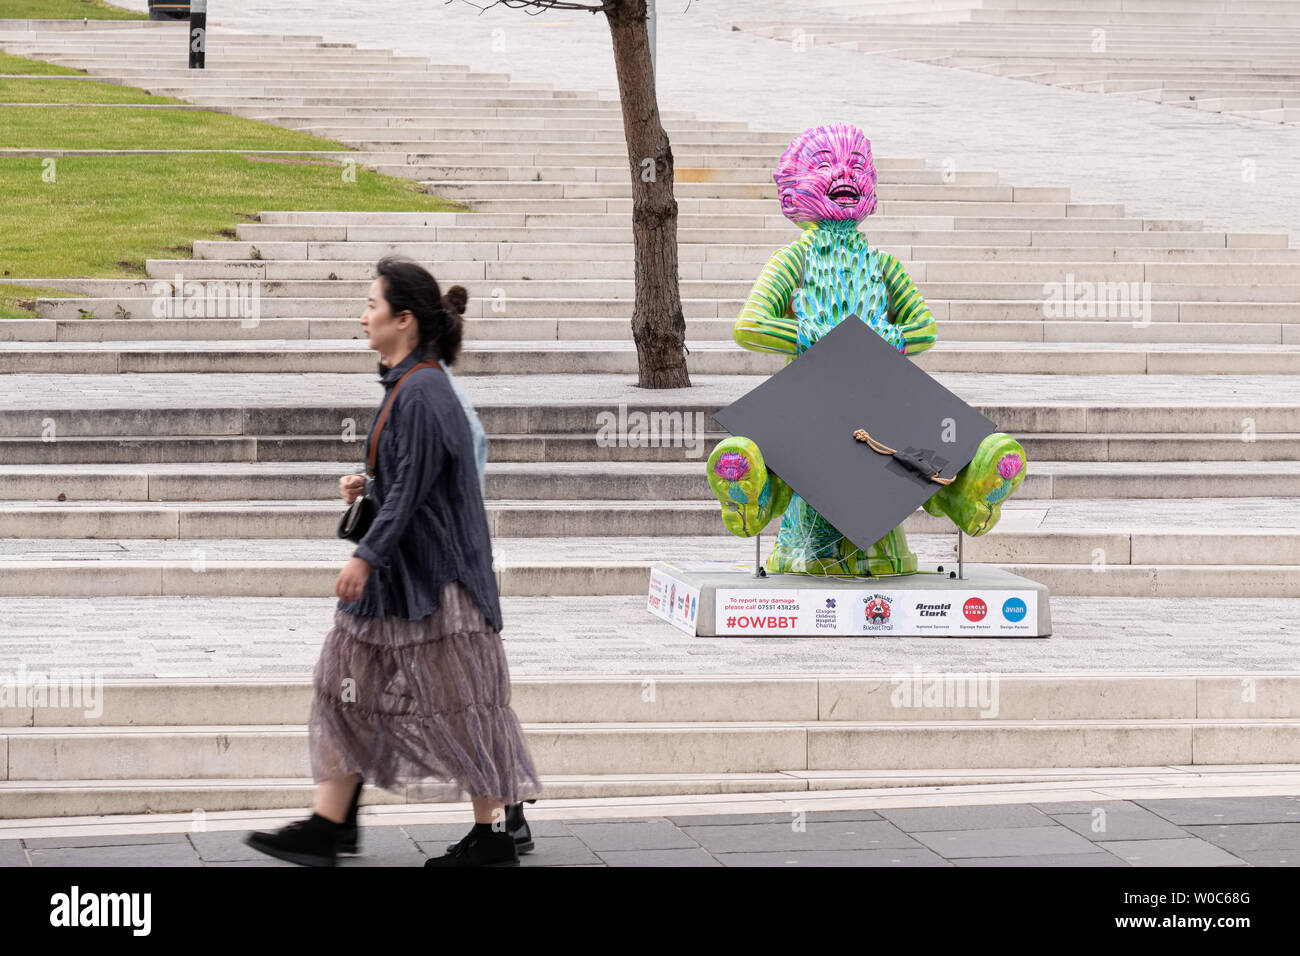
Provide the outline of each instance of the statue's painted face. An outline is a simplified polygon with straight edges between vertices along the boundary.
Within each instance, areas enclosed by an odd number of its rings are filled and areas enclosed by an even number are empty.
[[[789,144],[773,172],[783,214],[796,223],[826,220],[862,220],[876,210],[876,174],[869,139],[856,127],[843,123],[834,123],[808,129]]]

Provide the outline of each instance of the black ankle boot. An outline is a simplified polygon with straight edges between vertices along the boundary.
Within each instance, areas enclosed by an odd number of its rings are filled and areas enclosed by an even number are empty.
[[[523,814],[523,802],[507,806],[506,821],[507,831],[514,836],[517,853],[524,854],[532,851],[535,847],[530,828]]]
[[[336,866],[337,845],[343,824],[335,823],[314,812],[308,819],[292,823],[274,832],[257,831],[245,836],[244,844],[274,857],[305,866]]]
[[[355,855],[359,853],[359,831],[357,823],[357,817],[360,797],[364,782],[364,778],[360,778],[358,782],[350,803],[341,831],[337,851],[341,855]]]
[[[514,838],[516,853],[521,855],[533,851],[535,847],[530,828],[523,814],[523,802],[507,805],[505,816],[506,831]],[[460,844],[450,844],[447,848],[448,854],[453,853]],[[525,802],[536,803],[535,798]]]
[[[450,847],[445,855],[428,859],[422,864],[426,867],[507,866],[519,866],[519,860],[514,840],[509,831],[494,831],[490,824],[476,823],[469,833],[460,841]]]

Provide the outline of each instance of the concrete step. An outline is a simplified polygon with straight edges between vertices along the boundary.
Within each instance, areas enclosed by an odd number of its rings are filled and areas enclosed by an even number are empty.
[[[307,240],[436,241],[464,237],[457,229],[542,230],[538,235],[504,235],[502,240],[531,243],[589,241],[591,236],[607,236],[610,241],[625,242],[629,209],[610,209],[593,199],[575,199],[568,213],[553,199],[521,201],[523,208],[511,211],[495,206],[474,212],[427,213],[402,222],[362,223],[322,219],[307,224],[271,222],[247,225],[239,238],[281,241]],[[971,206],[970,215],[937,213],[909,200],[907,212],[896,203],[875,219],[869,236],[876,247],[889,248],[891,238],[904,233],[937,232],[945,235],[931,244],[942,247],[966,246],[956,240],[971,238],[984,249],[1026,250],[1031,256],[1039,250],[1024,243],[1019,233],[1055,232],[1054,245],[1092,244],[1096,232],[1125,234],[1113,237],[1113,251],[1087,250],[1081,253],[1055,252],[1056,262],[1090,257],[1093,262],[1105,262],[1105,256],[1140,245],[1138,233],[1180,233],[1179,240],[1159,239],[1150,260],[1160,262],[1173,249],[1224,249],[1223,236],[1209,244],[1198,222],[1187,221],[1188,228],[1171,228],[1181,222],[1099,217],[1054,218],[980,215]],[[785,218],[760,211],[756,204],[741,199],[733,206],[713,197],[705,196],[679,203],[679,239],[684,243],[706,241],[699,236],[721,233],[711,244],[724,246],[792,241],[798,237]],[[1286,249],[1286,238],[1232,234],[1228,246]],[[946,186],[906,185],[895,188],[942,191]],[[324,155],[337,158],[377,155],[333,153]],[[743,236],[761,232],[755,239]],[[554,234],[567,227],[568,234]]]
[[[299,52],[285,52],[277,59],[275,67],[282,70],[292,68],[307,75],[356,71],[368,75],[376,72],[407,72],[410,67],[420,68],[428,64],[427,58],[416,56],[397,56],[376,51],[342,50],[302,47]],[[224,48],[213,45],[208,48],[213,60],[205,64],[205,73],[222,78],[230,74],[245,75],[245,71],[265,70],[266,58],[257,56],[255,48]],[[121,58],[115,59],[105,50],[96,51],[92,48],[67,46],[62,49],[41,45],[22,47],[35,55],[48,56],[53,55],[80,60],[98,69],[121,67]],[[172,50],[173,60],[183,59]]]
[[[130,372],[202,373],[290,372],[294,371],[364,373],[373,370],[376,356],[361,339],[339,340],[250,340],[242,346],[229,340],[178,340],[143,343],[137,347],[125,342],[47,342],[34,347],[0,346],[0,373],[120,374]],[[1300,374],[1300,345],[1255,346],[1194,344],[1178,349],[1137,348],[1106,343],[1037,344],[1013,341],[957,344],[943,341],[913,358],[916,365],[928,371],[1011,373],[1085,373],[1182,374],[1191,373]],[[627,341],[554,340],[514,341],[469,339],[454,369],[457,375],[580,373],[586,371],[609,373],[634,373],[638,366],[635,346]],[[730,341],[689,340],[688,370],[700,374],[773,374],[786,365],[784,356],[745,350]]]
[[[347,70],[341,65],[321,64],[318,70],[291,64],[269,67],[263,62],[257,70],[222,63],[215,54],[200,79],[191,73],[179,55],[171,63],[144,71],[137,64],[118,56],[93,57],[66,55],[58,57],[60,63],[91,71],[107,73],[126,85],[145,86],[170,82],[184,86],[202,84],[200,88],[208,91],[219,90],[225,85],[238,85],[250,81],[280,82],[298,86],[320,76],[335,83],[340,73],[356,73],[370,80],[400,81],[406,77],[427,81],[443,78],[508,85],[509,75],[505,73],[474,72],[421,62],[402,64],[385,64],[383,70],[373,70],[366,64],[358,64],[357,69]],[[38,49],[22,54],[42,59],[42,52]]]
[[[184,78],[158,81],[145,77],[140,84],[155,94],[173,95],[194,103],[256,108],[261,103],[296,105],[355,99],[395,100],[403,93],[409,94],[409,101],[440,102],[444,95],[449,103],[462,98],[497,99],[507,101],[533,100],[558,103],[584,103],[607,104],[614,101],[590,91],[558,90],[545,84],[517,83],[465,79],[462,75],[444,73],[440,76],[425,74],[408,74],[406,78],[364,79],[368,74],[359,74],[350,81],[319,77],[296,81],[268,80],[229,81],[210,88]]]
[[[1108,262],[1145,264],[1162,263],[1202,263],[1218,267],[1232,265],[1247,268],[1255,264],[1300,263],[1300,249],[1163,249],[1117,248],[1106,251],[1087,249],[1072,252],[1062,260],[1062,250],[1001,246],[978,247],[944,246],[913,246],[891,250],[908,270],[929,268],[940,263],[1054,263],[1065,273],[1103,266]],[[373,263],[357,260],[261,260],[211,259],[147,259],[145,267],[150,278],[173,282],[178,272],[187,280],[211,278],[313,281],[365,280],[373,278]],[[629,278],[634,274],[631,261],[605,260],[576,263],[559,260],[504,260],[442,259],[433,264],[439,275],[520,279],[524,275],[560,277],[585,275],[589,278]],[[748,262],[731,263],[689,259],[678,262],[681,278],[702,278],[705,268],[720,277],[754,267]],[[68,289],[74,284],[68,280],[58,280]],[[32,279],[30,283],[54,280]]]
[[[382,125],[378,121],[386,116],[404,123],[417,121],[429,122],[474,120],[493,125],[503,119],[519,119],[532,124],[544,119],[578,123],[601,122],[622,116],[618,105],[597,101],[546,101],[540,104],[496,105],[451,104],[447,105],[399,108],[378,103],[371,105],[356,97],[355,105],[294,106],[288,105],[276,107],[272,104],[252,104],[244,107],[210,106],[213,111],[228,112],[260,122],[288,128],[328,121]],[[678,111],[665,111],[660,115],[665,123],[688,122],[693,114]]]
[[[566,152],[559,144],[537,144],[532,148],[525,145],[465,143],[443,144],[361,139],[348,144],[366,151],[365,155],[400,157],[376,162],[388,164],[376,170],[409,178],[427,178],[423,175],[411,175],[420,167],[431,167],[445,171],[453,167],[500,171],[510,167],[552,168],[570,164],[574,167],[609,167],[627,171],[626,153],[620,154],[611,143],[608,152],[596,152],[591,145],[571,144]],[[681,150],[674,148],[675,170],[689,171],[704,167],[713,170],[745,169],[750,172],[770,168],[774,160],[770,150],[748,147],[748,153],[737,149],[705,151],[709,148],[688,146]],[[879,174],[879,183],[939,186],[992,186],[998,184],[998,173],[962,170],[949,175],[938,169],[883,169]],[[1069,201],[1068,188],[1046,193],[1043,198]],[[408,169],[397,169],[392,166],[395,162],[414,164]],[[436,145],[440,152],[432,153],[430,147]],[[449,149],[451,145],[461,146],[459,150]],[[474,167],[465,165],[472,160]]]
[[[1025,262],[919,260],[914,254],[899,258],[920,289],[970,284],[993,289],[1019,285],[1036,286],[1042,299],[1054,286],[1062,296],[1080,299],[1093,291],[1105,297],[1111,288],[1149,282],[1152,290],[1221,284],[1232,289],[1261,285],[1279,289],[1300,286],[1300,263],[1193,263],[1053,261]],[[531,263],[512,259],[504,261],[443,260],[438,263],[439,275],[464,277],[461,261],[482,279],[533,283],[527,288],[554,292],[557,279],[584,298],[597,294],[623,294],[632,280],[631,263],[610,259],[595,264],[596,274],[582,275],[576,263],[539,259]],[[191,297],[207,295],[188,265],[178,264],[172,274],[145,278],[115,278],[19,279],[15,285],[54,281],[70,292],[98,296],[152,297],[162,295]],[[451,225],[428,227],[336,226],[261,226],[309,241],[377,243],[386,232],[393,241],[456,242],[482,234],[482,229]],[[333,271],[320,278],[268,278],[249,268],[244,280],[259,279],[256,289],[259,297],[364,297],[374,276],[353,261],[354,276],[344,277]],[[751,288],[762,263],[690,259],[680,264],[681,289],[691,298],[716,284],[726,293]],[[743,248],[757,230],[727,228],[713,231],[737,234],[730,247]],[[276,236],[241,225],[242,238],[257,240]],[[189,260],[191,266],[203,267],[203,261]],[[541,254],[543,243],[532,247]]]
[[[574,201],[577,208],[553,201],[535,200],[514,211],[502,206],[466,211],[403,213],[348,213],[284,214],[263,211],[248,238],[314,239],[316,228],[348,228],[339,238],[380,239],[408,237],[438,239],[438,227],[506,228],[565,227],[585,232],[595,227],[623,228],[631,211],[630,201],[615,200],[627,209],[588,199]],[[754,202],[731,203],[704,197],[679,204],[678,225],[684,228],[779,230],[793,241],[799,235],[787,219]],[[972,231],[1051,228],[1061,231],[1175,231],[1154,229],[1157,221],[1128,218],[1087,217],[1044,221],[1040,218],[1003,217],[988,220],[973,218]],[[874,241],[881,231],[948,229],[956,225],[964,227],[969,218],[918,214],[905,216],[875,215],[870,233],[862,233]],[[983,249],[1005,247],[1004,236],[985,237],[981,245],[969,247]],[[911,179],[929,178],[929,171],[902,170],[895,175]],[[946,184],[902,184],[896,188],[943,190]],[[388,156],[392,153],[350,153],[325,153],[333,157]],[[1186,221],[1192,227],[1176,231],[1200,232],[1200,222]],[[390,232],[374,236],[377,226]],[[300,227],[298,233],[288,232],[287,228]],[[270,227],[286,230],[276,234]]]
[[[1298,674],[1251,673],[1255,694],[1242,695],[1240,675],[1193,671],[1155,674],[1130,672],[931,673],[919,670],[884,674],[668,676],[654,676],[655,693],[647,696],[645,679],[580,675],[511,678],[511,705],[522,721],[553,723],[637,722],[816,721],[928,722],[973,717],[977,710],[1004,720],[1189,720],[1285,719],[1297,717]],[[91,708],[88,700],[41,706],[6,707],[0,714],[0,726],[65,729],[149,726],[224,726],[304,724],[311,704],[312,684],[304,677],[256,680],[187,678],[140,680],[99,677],[82,685],[83,694],[102,688]],[[939,698],[912,696],[919,689],[944,691]]]
[[[35,464],[47,468],[110,464],[324,462],[336,459],[345,448],[334,434],[306,435],[244,435],[64,437],[54,444],[35,437],[0,438],[4,467],[24,469]],[[1259,433],[1250,441],[1225,441],[1225,433],[1032,433],[1016,432],[1032,461],[1130,462],[1290,462],[1300,458],[1300,433]],[[682,449],[669,443],[649,446],[594,443],[588,433],[550,433],[543,431],[525,434],[493,433],[489,435],[490,462],[572,462],[681,461]],[[703,440],[709,447],[725,436],[724,432],[705,429]],[[353,448],[358,461],[363,451]]]
[[[123,467],[113,463],[22,465],[7,461],[0,469],[9,484],[0,491],[0,502],[32,502],[34,513],[58,513],[65,510],[54,501],[68,502],[65,508],[84,511],[110,507],[112,502],[206,502],[337,499],[337,476],[351,472],[364,449],[357,447],[353,458],[307,462],[288,458],[239,462],[175,462]],[[1034,466],[1014,500],[1145,498],[1149,499],[1289,497],[1300,494],[1300,463],[1292,462],[1149,460],[1060,461],[1036,457],[1037,439],[1027,435],[1021,439]],[[488,504],[497,499],[562,500],[566,508],[581,500],[637,502],[672,507],[683,501],[714,501],[703,479],[705,459],[723,433],[691,433],[679,441],[665,429],[660,446],[676,451],[676,459],[622,461],[613,459],[518,461],[490,459],[486,471]],[[489,438],[490,452],[498,436]]]
[[[420,126],[411,125],[399,126],[349,125],[339,124],[313,126],[314,135],[343,142],[400,139],[407,142],[415,140],[426,142],[431,148],[445,143],[466,142],[498,142],[507,135],[513,143],[549,143],[559,136],[572,143],[622,143],[621,128],[593,126],[560,130],[548,127],[457,125],[444,124]],[[732,128],[715,128],[707,126],[674,130],[671,134],[674,149],[717,144],[756,146],[762,145],[779,152],[789,141],[791,134]],[[917,159],[916,168],[924,167],[923,161]]]
[[[185,100],[202,106],[231,108],[246,111],[277,110],[320,110],[324,116],[358,109],[371,111],[412,110],[405,115],[440,115],[427,110],[452,108],[463,109],[536,108],[610,111],[619,107],[617,102],[601,99],[594,95],[562,97],[546,90],[495,92],[464,83],[461,89],[450,89],[444,84],[429,84],[421,88],[400,88],[395,84],[392,90],[360,89],[341,86],[333,90],[315,88],[288,95],[282,92],[224,92],[220,95],[188,95]],[[438,106],[411,106],[421,94],[427,94]]]
[[[35,438],[49,436],[48,417],[59,415],[59,440],[45,442],[53,459],[62,440],[78,437],[125,437],[141,435],[141,415],[150,415],[151,430],[170,436],[258,435],[290,437],[339,433],[342,418],[370,422],[383,395],[376,380],[340,375],[301,373],[292,391],[270,374],[206,375],[205,402],[196,401],[183,377],[138,372],[125,383],[97,383],[82,376],[15,376],[10,387],[21,388],[38,382],[61,390],[59,399],[39,408],[24,406],[0,410],[0,438]],[[1140,379],[1124,375],[999,376],[941,372],[936,379],[964,394],[967,402],[1011,432],[1174,433],[1189,431],[1217,432],[1238,442],[1249,433],[1300,432],[1300,404],[1288,404],[1277,389],[1293,387],[1285,377],[1193,375]],[[565,401],[555,389],[572,388],[571,375],[469,376],[463,382],[488,433],[564,433],[591,435],[615,413],[626,423],[623,409],[648,415],[703,417],[703,430],[717,429],[712,414],[758,384],[747,376],[698,376],[683,394],[632,395],[628,377],[586,372],[591,388],[582,398]],[[1109,403],[1091,398],[1122,385],[1143,390],[1151,401],[1127,395],[1128,401]],[[1201,405],[1177,404],[1197,388],[1206,390]],[[1019,389],[1016,401],[1006,401],[1004,389]],[[58,402],[71,402],[72,409],[59,410]],[[107,385],[126,385],[117,391]]]
[[[283,120],[275,124],[333,139],[332,131],[340,129],[360,130],[458,129],[485,131],[512,130],[516,128],[548,131],[553,135],[572,129],[588,129],[610,131],[622,131],[622,117],[617,111],[609,111],[607,115],[584,118],[571,116],[449,117],[427,118],[406,115],[376,116],[360,112],[332,119],[326,117]],[[670,137],[680,133],[734,134],[748,130],[747,123],[664,117],[663,125]]]
[[[473,243],[462,232],[460,242],[346,242],[197,240],[192,243],[194,259],[239,260],[373,260],[393,252],[428,262],[459,259],[540,260],[570,258],[558,255],[565,248],[575,249],[577,255],[596,260],[632,260],[631,236],[619,233],[600,243],[593,234],[573,235],[574,230],[558,229],[524,235],[519,242],[500,242],[498,230]],[[997,235],[997,245],[1005,247],[1051,246],[1058,260],[1069,260],[1083,254],[1097,256],[1115,248],[1142,249],[1156,260],[1168,249],[1224,249],[1225,235],[1212,233],[1138,231],[1072,232],[1049,230],[1009,230]],[[733,230],[695,230],[683,226],[678,255],[682,261],[703,260],[757,262],[759,270],[774,250],[791,239],[782,236],[776,244],[765,234],[756,241],[736,244]],[[988,239],[988,233],[968,230],[904,229],[875,233],[875,244],[882,249],[935,245],[968,246]],[[1284,248],[1267,237],[1239,237],[1241,247]]]
[[[522,229],[528,227],[568,228],[588,233],[594,228],[624,229],[631,210],[630,200],[573,199],[571,203],[546,198],[521,201],[516,210],[500,204],[476,203],[476,211],[423,213],[403,219],[376,214],[373,222],[345,219],[336,215],[323,215],[311,221],[282,223],[268,213],[263,218],[263,225],[314,227],[350,227],[339,239],[438,239],[439,232],[427,228],[408,231],[406,227],[453,227]],[[912,214],[888,213],[875,216],[868,236],[877,247],[886,245],[878,237],[908,231],[945,231],[992,233],[981,237],[979,249],[1021,250],[1030,255],[1050,250],[1022,245],[1014,232],[1047,230],[1064,233],[1125,232],[1162,232],[1201,233],[1202,223],[1191,220],[1146,220],[1134,218],[1081,217],[1050,219],[1016,216],[936,215],[920,210]],[[731,203],[723,199],[705,196],[679,201],[679,229],[708,230],[743,229],[779,233],[782,240],[798,238],[789,221],[762,209],[762,203],[744,199]],[[310,227],[296,232],[277,232],[265,228],[255,230],[244,238],[317,239],[317,235]],[[320,153],[333,158],[389,156],[394,154]],[[355,227],[385,226],[390,231],[379,235]],[[949,188],[941,185],[912,185],[905,188],[940,190]],[[1086,251],[1095,263],[1107,261],[1098,250]],[[920,177],[926,172],[903,172],[899,176]],[[1275,247],[1286,248],[1285,235]],[[1113,258],[1123,246],[1106,253]],[[1232,235],[1234,249],[1239,235]],[[1060,262],[1064,253],[1054,253]]]
[[[191,813],[196,806],[210,812],[238,810],[297,809],[311,805],[316,791],[316,784],[308,777],[106,780],[0,781],[0,817],[11,820],[127,814]],[[540,774],[547,799],[658,796],[803,791],[807,790],[1017,784],[1076,780],[1088,774],[1075,768],[1048,769],[1032,768],[972,771],[941,768],[915,771],[784,771],[768,773]],[[455,786],[441,787],[431,784],[398,786],[390,792],[367,787],[361,798],[360,825],[367,827],[368,807],[465,801]],[[1146,780],[1151,769],[1134,770]]]
[[[1009,225],[1010,232],[996,235],[979,250],[997,253],[978,256],[962,242],[972,230],[945,230],[948,220],[930,216],[896,216],[881,221],[872,245],[899,257],[915,280],[938,280],[962,272],[980,280],[1064,281],[1072,273],[1077,281],[1181,281],[1196,284],[1197,277],[1233,285],[1267,282],[1274,285],[1296,284],[1296,262],[1291,250],[1281,250],[1284,261],[1255,260],[1256,252],[1243,252],[1244,261],[1213,261],[1220,253],[1197,237],[1182,245],[1160,237],[1138,242],[1142,235],[1131,230],[1105,234],[1056,229],[1048,246],[1041,248],[1018,245],[1025,227],[1032,242],[1040,235],[1029,221]],[[633,236],[617,215],[597,216],[470,216],[453,213],[459,221],[429,221],[429,225],[238,225],[236,241],[196,241],[195,253],[205,259],[221,259],[222,247],[231,252],[229,260],[250,259],[252,243],[270,258],[327,259],[320,243],[371,245],[383,243],[435,247],[438,260],[459,259],[458,248],[475,252],[469,259],[504,259],[535,251],[537,260],[556,260],[561,246],[600,244],[629,255]],[[794,240],[788,223],[773,218],[692,216],[681,216],[677,231],[686,262],[703,258],[730,265],[736,272],[761,270],[771,252]],[[1205,263],[1182,263],[1170,257],[1194,250]],[[769,250],[760,261],[750,261],[749,248]],[[337,260],[357,259],[351,248],[344,248]],[[945,252],[937,257],[924,254],[929,247]],[[736,259],[722,259],[727,252],[736,252]],[[694,246],[708,246],[703,256]]]
[[[138,373],[132,377],[140,392],[129,398],[92,388],[83,376],[71,376],[63,387],[65,399],[80,404],[65,413],[52,407],[0,410],[0,438],[32,439],[49,435],[51,415],[60,425],[57,441],[46,440],[49,461],[59,460],[61,444],[72,438],[123,438],[142,435],[142,416],[148,416],[149,430],[172,437],[238,435],[292,438],[308,435],[340,434],[340,421],[370,422],[379,400],[359,397],[379,390],[375,380],[358,382],[346,377],[300,373],[300,387],[338,396],[334,401],[293,401],[293,395],[268,395],[266,403],[228,398],[230,405],[187,404],[193,398],[177,396],[186,383],[152,381],[169,376]],[[1094,389],[1100,395],[1125,376],[1016,375],[1024,402],[983,401],[967,392],[967,402],[1010,432],[1169,433],[1192,431],[1215,432],[1232,441],[1250,441],[1257,433],[1300,432],[1300,404],[1248,402],[1250,395],[1265,395],[1280,385],[1270,376],[1170,376],[1144,381],[1144,391],[1169,394],[1168,402],[1109,404],[1059,399],[1046,404],[1033,393],[1046,384],[1035,379],[1060,380],[1062,391]],[[746,392],[754,384],[745,376],[698,376],[689,394],[629,399],[623,388],[628,378],[586,373],[596,386],[586,398],[564,402],[508,397],[512,388],[528,386],[543,394],[565,385],[568,375],[467,377],[463,382],[487,433],[569,433],[589,436],[620,418],[628,428],[625,412],[656,417],[656,428],[680,421],[701,422],[700,431],[720,430],[712,418],[715,411]],[[258,386],[258,373],[223,377],[211,373],[211,396]],[[1180,394],[1208,383],[1220,393],[1236,392],[1234,400],[1221,403],[1208,395],[1200,406],[1177,405]],[[942,373],[938,378],[961,391],[965,373]],[[1002,384],[989,381],[983,386],[990,394]],[[52,375],[46,379],[52,386],[64,377]]]
[[[943,321],[1029,321],[1068,322],[1099,319],[1141,327],[1154,322],[1228,321],[1300,324],[1300,286],[1258,286],[1227,288],[1216,285],[1151,284],[1151,290],[1119,287],[1109,300],[1094,296],[1078,303],[1057,296],[1045,298],[1042,283],[928,283],[920,290],[936,319]],[[590,291],[592,295],[563,297],[559,290],[564,284],[521,281],[488,299],[470,297],[465,318],[631,318],[634,301],[631,292],[571,289],[574,293]],[[365,304],[349,297],[260,296],[256,286],[233,290],[228,287],[205,290],[205,297],[180,306],[200,313],[197,318],[238,318],[255,327],[262,319],[303,318],[357,319]],[[172,296],[161,295],[148,298],[122,296],[34,299],[37,316],[49,319],[148,321],[166,317]],[[733,320],[743,307],[751,283],[705,283],[697,290],[689,287],[689,280],[683,282],[681,304],[685,318],[728,318]]]
[[[13,539],[283,539],[334,535],[343,505],[328,493],[337,488],[337,477],[354,469],[341,467],[313,483],[305,476],[274,481],[244,479],[247,495],[233,500],[221,497],[221,479],[201,483],[190,476],[164,476],[153,498],[139,502],[126,493],[109,499],[37,497],[0,502],[0,534]],[[727,533],[719,517],[719,507],[704,485],[701,462],[679,476],[652,475],[642,486],[668,488],[664,495],[638,496],[630,475],[568,475],[557,464],[504,475],[499,465],[489,472],[486,507],[490,534],[506,537],[722,536]],[[1179,553],[1191,553],[1164,534],[1123,531],[1130,525],[1118,517],[1093,531],[1081,526],[1077,534],[1061,534],[1055,516],[1061,508],[1078,515],[1077,498],[1104,499],[1113,485],[1124,499],[1157,499],[1167,508],[1172,498],[1217,497],[1208,492],[1215,485],[1232,490],[1225,498],[1255,500],[1268,493],[1291,502],[1300,486],[1300,474],[1293,466],[1251,475],[1248,488],[1240,474],[1204,482],[1176,467],[1164,475],[1156,468],[1073,473],[1051,462],[1043,474],[1031,474],[998,525],[998,555],[1032,560],[1042,551],[1045,564],[1079,544],[1090,543],[1132,554],[1142,550],[1153,536]],[[1220,560],[1232,553],[1240,564],[1289,563],[1298,533],[1286,530],[1268,534],[1262,528],[1244,536],[1239,549],[1223,549],[1219,534],[1206,544]],[[917,509],[902,524],[909,534],[952,534],[952,523]],[[12,471],[4,473],[16,487],[32,483],[32,479]],[[182,498],[185,479],[202,494]],[[45,484],[62,489],[67,485],[46,474]],[[981,543],[971,553],[990,552]]]
[[[182,293],[187,298],[206,294],[195,281],[206,278],[239,281],[260,280],[257,289],[260,295],[342,296],[365,292],[373,275],[373,263],[361,258],[296,260],[233,259],[148,260],[151,277],[135,279],[13,279],[16,286],[55,282],[72,294],[156,296]],[[622,255],[610,259],[611,251],[624,252],[619,242],[602,257],[579,263],[555,258],[562,243],[435,243],[429,244],[476,254],[479,258],[440,256],[434,264],[440,276],[458,281],[571,282],[578,289],[600,288],[591,283],[632,281],[633,264]],[[1003,277],[1044,286],[1050,281],[1082,298],[1087,291],[1083,282],[1107,283],[1105,265],[1089,258],[1092,253],[1083,250],[1075,259],[1060,261],[1061,251],[1054,262],[997,262],[991,271]],[[678,275],[683,282],[726,281],[751,284],[763,264],[742,259],[729,261],[703,257],[709,249],[727,246],[681,245]],[[960,269],[978,278],[980,262],[920,261],[905,248],[895,254],[918,284]],[[1201,270],[1257,282],[1274,270],[1284,286],[1290,262],[1202,263]],[[1144,271],[1175,268],[1138,261],[1114,265],[1110,274],[1131,284],[1142,280]],[[352,240],[377,245],[371,236],[384,227],[334,227],[353,231],[366,229]],[[1197,272],[1174,270],[1172,278],[1198,278]],[[259,250],[277,248],[277,244],[250,246]],[[1006,248],[1003,258],[1014,259],[1014,249]],[[312,227],[324,236],[328,227]],[[1097,286],[1103,296],[1110,284]],[[753,248],[732,243],[731,249]]]
[[[0,597],[163,596],[326,597],[332,594],[338,571],[355,546],[338,538],[260,539],[6,539],[6,557],[0,561]],[[1001,533],[966,540],[965,559],[995,565],[1044,584],[1055,595],[1186,597],[1300,597],[1300,532],[1263,532],[1245,537],[1236,528],[1217,533],[1128,533],[1108,531],[1064,533]],[[493,548],[500,595],[645,595],[650,565],[669,556],[678,560],[708,559],[752,563],[755,545],[746,539],[714,536],[494,538]],[[926,569],[955,565],[956,532],[942,535],[909,534],[909,543]],[[1173,554],[1188,556],[1192,564],[1171,560]],[[1255,563],[1234,563],[1241,556],[1255,557]]]
[[[1265,321],[1285,314],[1283,309],[1260,303],[1214,305],[1200,309],[1198,321],[1154,321],[1148,325],[1112,320],[1059,320],[1034,317],[1022,302],[1013,314],[1003,305],[980,310],[990,317],[983,320],[972,306],[960,321],[941,321],[940,335],[944,344],[985,342],[1125,344],[1137,347],[1160,343],[1190,346],[1222,344],[1227,350],[1246,345],[1300,345],[1300,324]],[[111,319],[17,319],[0,321],[0,342],[155,342],[161,340],[263,341],[272,336],[287,340],[361,340],[359,321],[341,318],[262,319],[255,323],[245,319],[123,320]],[[467,343],[514,341],[523,333],[533,341],[559,342],[626,339],[629,316],[618,318],[476,318],[465,327]],[[733,332],[734,318],[686,318],[687,344],[723,340]],[[1159,318],[1177,320],[1177,312],[1157,304],[1152,309]],[[1178,307],[1190,317],[1199,314],[1192,304]],[[939,303],[931,303],[940,320],[946,320]],[[1224,367],[1235,359],[1229,355],[1216,365]],[[1253,314],[1256,320],[1243,324],[1239,319]],[[1005,317],[1012,314],[1030,315],[1026,320]]]
[[[731,721],[712,723],[601,722],[597,723],[523,723],[526,740],[540,774],[714,773],[775,773],[784,771],[913,770],[927,768],[1131,766],[1300,762],[1300,718],[1073,721],[980,719],[937,721]],[[305,726],[208,725],[159,727],[7,728],[8,778],[26,785],[48,780],[218,779],[310,776]]]
[[[493,155],[553,155],[574,162],[579,156],[626,157],[625,143],[619,135],[596,138],[545,137],[533,131],[503,133],[495,139],[431,136],[425,132],[368,130],[357,137],[341,137],[341,141],[365,150],[427,155],[430,162],[446,159],[482,158]],[[699,165],[748,165],[757,159],[771,163],[779,157],[781,149],[775,142],[710,140],[696,142],[690,133],[673,143],[675,164],[698,165],[687,161],[691,157],[707,158],[708,162]],[[872,158],[879,176],[885,181],[911,181],[900,177],[908,174],[935,177],[921,180],[975,184],[998,183],[997,171],[951,170],[945,173],[940,167],[921,158],[881,156]],[[439,83],[439,90],[456,88]]]

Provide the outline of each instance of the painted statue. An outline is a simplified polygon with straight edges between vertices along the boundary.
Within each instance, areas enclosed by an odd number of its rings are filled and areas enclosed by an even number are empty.
[[[751,350],[784,353],[790,362],[853,313],[905,355],[917,354],[934,344],[937,324],[897,257],[871,246],[857,225],[876,209],[876,175],[869,141],[861,131],[846,123],[811,128],[789,143],[773,174],[784,215],[803,229],[801,237],[773,253],[734,324],[735,341]],[[782,516],[775,547],[765,565],[768,571],[829,575],[903,575],[917,572],[917,556],[910,550],[901,525],[864,551],[848,540],[775,474],[767,472],[760,449],[749,439],[735,435],[718,443],[707,462],[708,481],[721,502],[723,522],[731,533],[747,538],[760,532],[774,516]],[[967,535],[983,535],[998,523],[1001,505],[1025,480],[1027,461],[1021,444],[1000,431],[985,437],[971,462],[922,505],[928,514],[947,517]]]

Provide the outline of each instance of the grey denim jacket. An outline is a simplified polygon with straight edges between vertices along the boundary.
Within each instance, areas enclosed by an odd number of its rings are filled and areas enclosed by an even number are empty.
[[[362,596],[354,602],[338,601],[339,609],[365,616],[399,616],[413,621],[436,611],[443,585],[458,578],[468,589],[493,627],[500,631],[502,620],[487,520],[468,420],[449,378],[439,366],[414,371],[398,391],[379,441],[375,479],[370,490],[377,510],[374,521],[353,552],[372,566]],[[382,375],[386,394],[372,419],[366,447],[367,455],[379,414],[398,379],[423,358],[415,351]]]

